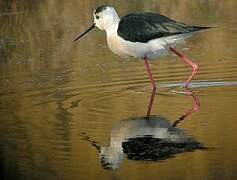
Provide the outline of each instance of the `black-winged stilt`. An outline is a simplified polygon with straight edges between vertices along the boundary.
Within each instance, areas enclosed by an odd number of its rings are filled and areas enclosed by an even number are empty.
[[[174,21],[165,16],[159,14],[153,13],[131,13],[125,16],[120,19],[116,11],[113,6],[102,5],[95,9],[93,13],[94,19],[94,24],[87,30],[74,40],[75,41],[79,39],[95,27],[106,31],[108,45],[111,50],[116,54],[123,57],[133,57],[141,59],[144,59],[145,65],[150,79],[152,83],[152,95],[150,99],[149,106],[147,114],[149,117],[151,107],[153,103],[154,98],[157,87],[154,79],[149,65],[148,60],[155,59],[161,56],[167,54],[170,50],[177,55],[187,64],[192,67],[192,73],[187,80],[183,86],[187,87],[198,71],[199,67],[186,56],[181,53],[176,49],[174,47],[176,44],[183,43],[185,39],[189,37],[198,31],[210,28],[210,27],[191,26],[186,24]]]

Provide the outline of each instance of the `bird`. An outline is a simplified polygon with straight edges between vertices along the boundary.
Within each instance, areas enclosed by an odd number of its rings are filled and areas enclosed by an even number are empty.
[[[211,28],[211,27],[198,26],[188,25],[184,23],[173,20],[163,15],[157,13],[147,12],[136,12],[130,13],[124,16],[120,19],[117,12],[113,6],[107,5],[102,5],[93,10],[94,23],[83,33],[73,40],[77,41],[90,31],[96,27],[102,30],[106,31],[107,41],[109,47],[111,51],[120,56],[126,58],[131,57],[144,60],[146,69],[150,80],[152,85],[152,95],[149,103],[149,107],[152,105],[157,87],[156,83],[153,76],[150,65],[148,61],[155,59],[168,54],[172,52],[178,56],[188,65],[192,68],[192,72],[184,84],[184,87],[187,88],[192,80],[199,71],[199,66],[190,59],[184,54],[177,50],[175,46],[178,44],[184,43],[186,38],[190,37],[197,32],[205,30]]]

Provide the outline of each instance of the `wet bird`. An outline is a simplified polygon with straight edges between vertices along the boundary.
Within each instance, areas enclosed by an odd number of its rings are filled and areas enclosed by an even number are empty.
[[[193,62],[185,55],[181,53],[173,47],[177,44],[183,43],[185,39],[191,36],[196,32],[210,28],[211,27],[192,26],[179,22],[172,20],[165,16],[155,13],[143,12],[145,13],[131,13],[124,16],[120,19],[114,7],[106,5],[102,5],[95,9],[93,13],[94,19],[94,24],[87,30],[74,40],[76,41],[81,38],[95,27],[106,31],[108,45],[111,50],[116,54],[122,57],[132,57],[142,59],[144,59],[145,65],[150,79],[152,83],[152,96],[150,100],[150,104],[152,104],[157,87],[151,71],[150,64],[149,66],[148,60],[151,60],[167,54],[171,51],[181,58],[185,63],[192,67],[192,73],[187,80],[184,85],[187,88],[191,81],[198,72],[199,66]]]

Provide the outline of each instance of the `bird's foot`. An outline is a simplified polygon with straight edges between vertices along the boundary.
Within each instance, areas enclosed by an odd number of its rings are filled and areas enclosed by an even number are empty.
[[[186,82],[183,86],[183,88],[188,89],[190,88],[188,88],[189,84],[189,83]]]
[[[174,93],[185,95],[191,95],[194,93],[187,87],[189,86],[184,86],[179,88],[182,89],[182,90],[172,90],[173,94]],[[183,90],[183,89],[184,89],[185,90]]]

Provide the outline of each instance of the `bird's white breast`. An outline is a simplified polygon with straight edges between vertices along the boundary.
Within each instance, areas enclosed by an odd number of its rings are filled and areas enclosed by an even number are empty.
[[[109,48],[116,54],[122,57],[128,57],[143,58],[154,59],[158,57],[167,53],[167,43],[165,40],[161,39],[155,39],[150,41],[146,43],[136,42],[132,42],[125,40],[119,36],[118,37],[117,30],[118,25],[113,25],[115,26],[111,27],[109,31],[106,31],[107,35],[107,40]]]
[[[126,42],[123,42],[125,41],[114,33],[111,34],[107,35],[107,42],[110,49],[116,54],[122,57],[127,57],[131,56],[129,52],[127,51]]]

